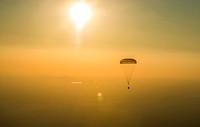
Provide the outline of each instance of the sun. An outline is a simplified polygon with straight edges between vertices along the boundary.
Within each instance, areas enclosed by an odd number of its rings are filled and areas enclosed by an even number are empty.
[[[84,26],[85,23],[90,19],[91,15],[91,9],[88,4],[87,4],[83,2],[79,2],[75,4],[71,7],[70,11],[70,15],[73,21],[74,19],[76,26],[77,30],[81,30]]]

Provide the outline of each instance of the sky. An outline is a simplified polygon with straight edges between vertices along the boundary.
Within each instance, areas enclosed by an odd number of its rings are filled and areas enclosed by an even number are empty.
[[[120,77],[123,72],[120,67],[119,62],[122,58],[130,57],[134,58],[139,62],[133,75],[137,78],[180,78],[199,79],[200,71],[200,42],[200,1],[198,0],[116,0],[90,0],[84,1],[91,6],[92,12],[92,17],[86,24],[80,36],[81,41],[77,44],[77,33],[74,22],[69,18],[69,8],[79,0],[0,0],[0,75],[31,76],[58,76],[81,77]]]

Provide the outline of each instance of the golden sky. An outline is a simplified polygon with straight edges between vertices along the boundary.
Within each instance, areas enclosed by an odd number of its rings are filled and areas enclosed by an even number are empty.
[[[108,77],[120,77],[123,73],[120,67],[119,62],[122,58],[129,57],[135,58],[138,62],[134,75],[135,77],[144,78],[184,78],[199,79],[200,71],[200,42],[199,44],[200,36],[200,2],[197,0],[136,0],[89,0],[85,1],[92,8],[92,16],[86,24],[79,37],[80,43],[77,45],[77,33],[74,22],[70,19],[69,12],[70,6],[79,1],[73,0],[26,0],[0,0],[0,62],[0,75],[11,75],[58,76],[81,77],[87,76]]]

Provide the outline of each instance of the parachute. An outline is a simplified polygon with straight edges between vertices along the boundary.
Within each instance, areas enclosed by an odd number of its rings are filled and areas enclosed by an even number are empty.
[[[135,66],[137,63],[137,61],[135,59],[131,58],[124,58],[126,59],[122,59],[120,62],[121,65],[125,75],[127,82],[128,86],[128,90],[130,87],[129,86],[131,81],[132,75],[135,68]]]

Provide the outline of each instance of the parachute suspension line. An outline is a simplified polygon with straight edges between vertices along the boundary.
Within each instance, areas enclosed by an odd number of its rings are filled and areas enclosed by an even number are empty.
[[[123,63],[125,64],[121,64],[122,68],[124,72],[125,78],[127,82],[128,87],[131,88],[129,87],[130,85],[133,73],[135,66],[135,64],[131,64]]]

